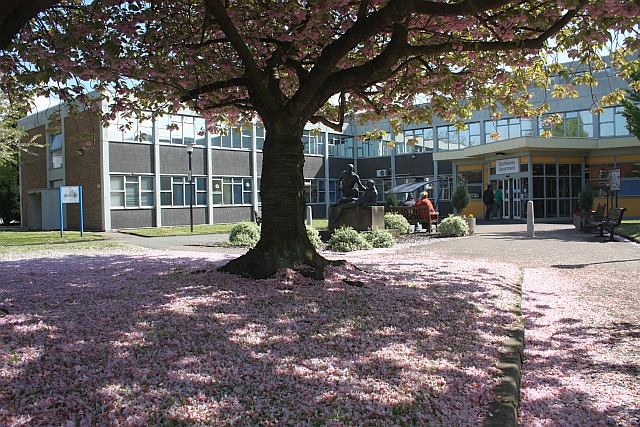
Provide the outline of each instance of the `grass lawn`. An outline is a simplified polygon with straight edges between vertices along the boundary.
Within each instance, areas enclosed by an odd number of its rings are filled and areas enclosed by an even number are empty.
[[[171,236],[180,235],[186,235],[191,234],[190,226],[177,226],[175,227],[147,228],[120,230],[120,232],[130,234],[147,237]],[[218,224],[214,225],[194,225],[194,234],[214,234],[229,233],[234,224]],[[313,221],[313,227],[317,229],[323,229],[328,227],[328,219],[318,219]]]
[[[89,232],[84,232],[82,238],[79,231],[65,231],[61,239],[59,231],[0,231],[0,245],[17,245],[38,244],[61,243],[76,241],[103,239],[103,237],[98,234]]]
[[[621,225],[615,228],[615,233],[622,235],[637,242],[640,242],[640,220],[623,220]]]

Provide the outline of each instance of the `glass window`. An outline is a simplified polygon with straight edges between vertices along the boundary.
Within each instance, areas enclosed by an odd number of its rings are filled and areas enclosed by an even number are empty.
[[[610,107],[604,109],[604,111],[599,117],[600,127],[599,125],[600,137],[625,136],[629,136],[629,132],[626,127],[626,120],[622,115],[623,107]]]
[[[317,179],[304,180],[310,183],[310,185],[306,187],[306,195],[307,203],[324,203],[326,195],[325,186],[325,180]]]
[[[213,205],[248,205],[252,203],[252,182],[251,178],[221,177],[212,178],[212,187]]]
[[[110,192],[111,206],[114,208],[128,208],[151,207],[154,205],[153,194],[153,177],[149,176],[110,176]]]
[[[57,134],[55,135],[49,135],[50,140],[49,147],[50,156],[51,164],[51,169],[61,168],[63,165],[62,142],[62,134]]]
[[[195,192],[195,198],[192,203],[195,205],[206,205],[206,177],[193,177],[193,189],[190,181],[185,177],[179,177],[163,176],[161,179],[161,205],[166,206],[188,206],[191,204],[192,192]]]
[[[125,191],[126,195],[125,202],[125,207],[139,207],[139,186],[138,177],[132,176],[134,177],[125,177]]]
[[[347,158],[353,158],[353,138],[350,138],[344,135],[334,134],[329,134],[329,156]]]

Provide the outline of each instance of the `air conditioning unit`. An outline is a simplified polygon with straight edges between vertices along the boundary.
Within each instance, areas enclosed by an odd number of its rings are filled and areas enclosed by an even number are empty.
[[[390,174],[389,173],[387,169],[381,169],[376,171],[376,176],[380,178],[381,177],[386,177]]]

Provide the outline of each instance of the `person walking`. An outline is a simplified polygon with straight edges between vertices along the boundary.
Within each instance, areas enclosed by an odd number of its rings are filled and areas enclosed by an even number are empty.
[[[483,201],[486,207],[485,214],[485,220],[490,221],[492,220],[492,216],[493,206],[495,202],[494,194],[492,188],[491,184],[488,184],[486,189],[483,194]]]
[[[497,190],[496,190],[494,195],[495,199],[494,217],[498,219],[502,219],[503,203],[503,196],[502,185],[499,185]]]

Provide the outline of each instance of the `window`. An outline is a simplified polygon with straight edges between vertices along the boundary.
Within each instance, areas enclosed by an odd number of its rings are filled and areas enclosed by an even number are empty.
[[[135,142],[153,142],[153,121],[149,118],[138,119],[130,117],[126,117],[121,114],[118,114],[115,120],[111,121],[108,128],[108,138],[110,141]]]
[[[193,182],[194,188],[191,187],[189,179],[185,177],[178,177],[164,176],[160,178],[161,186],[161,206],[187,206],[191,205],[191,195],[193,190],[195,193],[195,198],[192,205],[206,205],[206,177],[193,177]]]
[[[429,152],[433,151],[434,145],[433,128],[423,128],[425,129],[404,130],[405,139],[404,142],[398,142],[396,145],[396,151],[398,154],[407,153],[412,153]]]
[[[485,137],[485,142],[489,143],[502,140],[517,138],[524,136],[534,136],[534,119],[506,118],[507,119],[494,120],[490,122],[486,122]],[[498,135],[497,139],[494,137],[496,132]]]
[[[326,195],[325,186],[325,181],[317,179],[313,179],[309,180],[305,180],[305,182],[309,182],[311,186],[305,186],[307,203],[324,203]]]
[[[464,179],[467,183],[467,186],[470,198],[475,199],[481,199],[483,191],[483,170],[474,170],[472,171],[460,171],[458,174],[458,182]]]
[[[212,179],[212,185],[213,205],[247,205],[252,203],[252,187],[251,178],[216,177]]]
[[[588,110],[583,110],[573,112],[559,113],[563,121],[555,125],[544,120],[541,121],[539,126],[540,134],[544,131],[550,131],[553,137],[582,138],[594,137],[593,114]]]
[[[184,145],[192,143],[202,146],[206,146],[206,132],[204,119],[198,117],[177,115],[165,115],[156,119],[158,138],[159,142],[166,144]]]
[[[153,176],[110,176],[110,196],[112,208],[130,208],[153,207],[154,205]]]
[[[220,134],[214,135],[211,138],[212,147],[240,149],[251,149],[252,145],[253,127],[244,129],[235,127],[229,127],[229,128],[221,130]],[[264,128],[256,128],[256,145],[262,148],[264,144]]]
[[[304,148],[304,153],[310,155],[323,155],[324,153],[323,138],[324,134],[313,130],[309,131],[305,130],[302,137],[302,141]]]
[[[344,135],[334,134],[329,134],[328,148],[329,152],[329,156],[347,158],[353,158],[353,143],[354,139]]]
[[[473,123],[468,123],[466,129],[459,129],[454,125],[440,126],[437,128],[438,134],[438,144],[439,149],[444,151],[462,149],[474,145],[478,145],[481,143],[480,126],[478,121]]]
[[[604,109],[604,111],[599,117],[600,127],[599,125],[600,137],[622,136],[626,136],[630,135],[628,130],[626,127],[626,120],[622,115],[623,107],[610,107]]]
[[[50,144],[49,148],[51,161],[51,169],[57,169],[63,167],[62,139],[62,134],[58,134],[54,135],[50,135]]]

